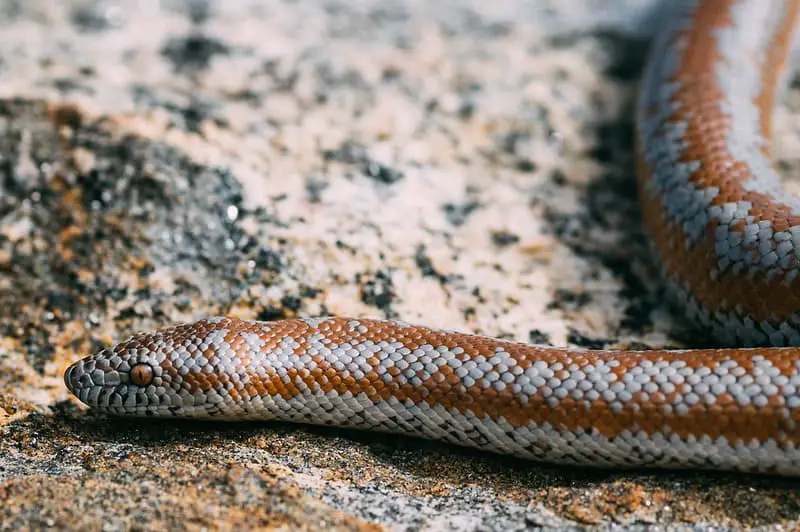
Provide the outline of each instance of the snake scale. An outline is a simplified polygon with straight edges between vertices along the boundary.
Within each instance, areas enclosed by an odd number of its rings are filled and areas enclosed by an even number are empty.
[[[645,224],[662,267],[667,288],[687,317],[727,348],[677,351],[597,351],[535,346],[390,321],[332,317],[260,322],[217,317],[136,335],[73,364],[65,373],[66,386],[84,403],[105,413],[136,416],[293,421],[408,434],[546,462],[590,466],[718,469],[800,476],[800,349],[800,310],[800,199],[785,192],[768,154],[772,113],[787,76],[800,0],[681,0],[655,40],[642,82],[636,113],[636,153],[639,194]]]

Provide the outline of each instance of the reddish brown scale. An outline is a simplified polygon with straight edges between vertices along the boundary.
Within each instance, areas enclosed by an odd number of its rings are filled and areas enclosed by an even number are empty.
[[[725,96],[716,83],[714,66],[721,58],[714,31],[731,25],[730,8],[735,0],[719,0],[700,4],[683,35],[687,42],[679,73],[674,79],[681,87],[674,99],[682,104],[671,119],[687,123],[685,138],[686,148],[681,158],[682,162],[702,161],[702,166],[691,178],[698,188],[717,187],[720,192],[712,202],[718,206],[728,202],[747,201],[753,203],[755,220],[769,220],[779,231],[800,224],[800,217],[791,214],[789,207],[768,196],[742,188],[741,182],[751,176],[743,163],[737,162],[726,149],[724,132],[731,127],[731,118],[723,113],[717,103]],[[800,311],[800,283],[788,283],[779,277],[768,280],[762,275],[750,277],[729,272],[712,279],[709,274],[717,269],[713,225],[708,226],[706,239],[688,250],[685,244],[688,240],[682,228],[669,222],[659,197],[651,197],[646,188],[652,171],[642,159],[640,147],[638,155],[639,188],[644,220],[667,272],[684,287],[709,311],[731,313],[750,317],[757,322],[766,321],[779,322]],[[763,70],[763,90],[757,100],[764,132],[769,135],[771,127],[770,118],[777,91],[778,80],[784,71],[787,52],[800,7],[800,1],[789,2],[787,15],[776,33]]]
[[[458,388],[460,382],[457,377],[443,380],[435,374],[418,386],[383,383],[377,377],[358,379],[343,376],[321,357],[313,357],[320,369],[300,375],[297,371],[289,372],[292,380],[302,381],[311,388],[318,384],[323,392],[364,394],[375,402],[393,397],[401,401],[425,402],[462,412],[470,411],[480,417],[505,418],[514,428],[543,423],[573,431],[591,427],[610,439],[625,430],[641,430],[650,435],[663,432],[665,426],[682,438],[702,434],[715,438],[722,436],[734,442],[746,436],[763,440],[780,435],[781,440],[800,444],[800,432],[788,429],[781,402],[773,397],[769,404],[774,408],[739,407],[729,394],[721,394],[716,405],[708,406],[701,402],[682,415],[664,412],[664,404],[672,404],[677,393],[664,396],[651,395],[646,402],[639,393],[620,413],[615,412],[602,400],[594,401],[588,409],[582,400],[562,399],[556,407],[548,406],[543,395],[532,396],[525,405],[509,390],[501,392],[474,386],[465,391]],[[319,331],[336,343],[368,339],[376,343],[400,341],[407,346],[411,337],[417,347],[427,343],[437,347],[445,339],[450,346],[464,348],[463,359],[494,354],[497,347],[501,347],[513,357],[521,367],[528,367],[537,360],[544,360],[548,365],[559,361],[582,364],[613,360],[621,363],[612,371],[620,377],[643,360],[660,361],[683,360],[690,368],[713,367],[721,361],[732,360],[748,371],[752,369],[752,356],[757,353],[771,362],[787,375],[791,374],[795,357],[793,349],[770,348],[757,350],[699,350],[679,352],[658,351],[638,352],[592,351],[582,353],[518,344],[458,333],[432,331],[418,327],[395,329],[393,334],[379,322],[359,320],[368,330],[364,333],[350,333],[347,328],[348,318],[333,318],[315,331],[303,321],[289,320],[272,324],[273,329],[266,335],[261,330],[262,325],[250,329],[242,322],[233,322],[236,331],[254,332],[275,346],[282,337],[302,338]],[[260,386],[268,393],[289,400],[300,393],[297,387],[276,376]],[[201,374],[194,382],[205,389],[219,383]],[[246,378],[253,383],[263,380],[253,371]],[[792,420],[800,424],[800,413],[794,412]]]

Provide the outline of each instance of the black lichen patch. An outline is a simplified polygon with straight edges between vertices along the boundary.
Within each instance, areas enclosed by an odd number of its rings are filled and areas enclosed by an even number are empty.
[[[531,329],[528,334],[528,339],[529,343],[534,344],[540,344],[545,345],[550,343],[550,339],[549,335],[538,329]]]
[[[416,265],[423,277],[431,277],[437,279],[440,283],[445,284],[454,280],[462,278],[458,275],[445,275],[438,271],[434,266],[425,247],[421,245],[416,248],[414,257]]]
[[[600,339],[587,337],[576,331],[572,331],[568,334],[567,341],[571,344],[589,349],[596,350],[605,349],[611,342],[607,339]]]
[[[377,161],[370,157],[366,150],[362,147],[352,143],[346,143],[338,148],[332,150],[328,150],[323,153],[323,157],[325,161],[338,162],[348,165],[353,165],[358,166],[362,174],[373,179],[378,182],[389,185],[404,179],[404,174],[400,171]]]
[[[507,231],[497,231],[492,233],[492,241],[496,246],[501,247],[505,247],[514,244],[518,243],[520,239],[518,235]]]
[[[391,309],[391,304],[396,296],[390,272],[378,271],[374,275],[368,276],[360,276],[357,280],[360,286],[360,297],[363,302],[367,304],[372,305],[384,311],[388,317],[394,317],[395,313]]]
[[[229,47],[217,39],[198,33],[194,33],[186,36],[169,40],[161,52],[173,65],[175,71],[179,73],[200,71],[207,68],[214,56],[219,55],[227,55],[230,51]]]
[[[123,21],[119,19],[117,10],[105,3],[89,2],[74,7],[70,15],[71,23],[79,30],[85,33],[96,33],[119,27]]]
[[[131,91],[134,100],[138,106],[157,108],[170,116],[171,126],[195,133],[202,134],[202,123],[209,121],[221,126],[228,126],[227,121],[219,116],[219,110],[215,102],[210,99],[204,99],[193,94],[187,102],[178,102],[161,93],[155,92],[145,85],[135,85]]]
[[[78,109],[25,101],[0,101],[0,201],[0,296],[4,304],[0,308],[0,334],[20,339],[35,366],[47,359],[53,343],[46,335],[68,321],[83,320],[89,327],[104,315],[119,320],[167,321],[174,310],[220,312],[243,294],[249,284],[281,269],[281,262],[274,251],[264,248],[241,230],[240,221],[249,215],[242,206],[242,188],[226,169],[198,165],[174,148],[130,135],[112,133],[104,122],[87,122]]]
[[[463,225],[467,218],[480,206],[478,202],[474,200],[472,200],[459,204],[448,203],[444,207],[445,214],[448,220],[452,225],[457,227]]]
[[[591,294],[584,292],[577,292],[565,290],[557,290],[555,296],[555,300],[548,304],[547,308],[550,310],[557,309],[563,309],[576,310],[586,305],[591,302]]]
[[[187,16],[192,22],[194,24],[198,25],[206,22],[213,16],[214,12],[211,3],[207,0],[190,0],[186,5]]]
[[[302,307],[304,298],[312,298],[316,295],[316,291],[312,290],[310,292],[304,290],[302,294],[298,295],[288,294],[284,295],[280,300],[280,305],[276,306],[272,305],[268,305],[257,314],[256,319],[262,321],[269,321],[292,318],[297,316],[298,312]]]

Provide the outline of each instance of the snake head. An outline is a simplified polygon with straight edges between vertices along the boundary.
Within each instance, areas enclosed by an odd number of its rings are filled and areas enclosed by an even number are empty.
[[[226,387],[229,383],[218,377],[217,367],[222,363],[230,370],[230,360],[222,353],[220,335],[225,329],[226,320],[220,318],[199,321],[189,325],[181,325],[149,333],[139,333],[120,343],[102,350],[71,365],[64,374],[65,384],[70,391],[86,405],[104,413],[128,416],[181,417],[211,417],[222,412],[222,396],[228,396]]]

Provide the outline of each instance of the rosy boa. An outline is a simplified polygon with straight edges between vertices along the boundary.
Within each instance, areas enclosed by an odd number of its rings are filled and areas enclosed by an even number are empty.
[[[772,114],[792,45],[800,0],[708,0],[682,2],[654,43],[642,85],[636,117],[638,180],[643,216],[671,293],[689,316],[722,344],[744,348],[674,351],[588,351],[528,345],[395,322],[337,317],[260,322],[215,318],[138,335],[73,364],[65,374],[66,385],[84,404],[117,415],[294,421],[409,434],[547,462],[616,467],[660,467],[724,469],[800,476],[800,351],[787,346],[800,344],[800,199],[784,192],[768,154]]]

